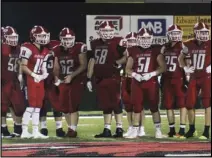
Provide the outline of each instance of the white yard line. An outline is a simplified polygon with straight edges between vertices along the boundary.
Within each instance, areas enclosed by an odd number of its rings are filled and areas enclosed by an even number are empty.
[[[167,154],[164,156],[168,157],[172,157],[170,156],[177,157],[188,157],[186,156],[190,157],[194,157],[205,156],[211,156],[211,153],[206,153],[208,154],[204,153],[202,154]]]

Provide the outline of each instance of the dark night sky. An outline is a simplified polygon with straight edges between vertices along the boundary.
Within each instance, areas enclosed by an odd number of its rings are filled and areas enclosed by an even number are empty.
[[[151,3],[147,4],[138,4],[134,3],[131,4],[127,3],[123,4],[117,3],[96,4],[92,3],[88,4],[67,2],[2,2],[1,9],[2,7],[2,26],[10,25],[16,28],[19,34],[21,42],[28,40],[29,36],[29,32],[31,28],[35,25],[42,25],[48,29],[51,33],[52,39],[57,39],[60,31],[63,27],[70,27],[76,33],[76,37],[77,41],[86,42],[86,14],[90,14],[97,15],[101,14],[122,15],[171,15],[208,15],[212,12],[209,4],[170,4],[172,3],[167,4],[161,3],[155,4]]]
[[[85,15],[80,14],[78,8],[74,7],[71,3],[63,2],[55,2],[57,3],[49,2],[3,2],[2,5],[2,26],[10,25],[16,28],[19,34],[20,38],[21,41],[25,41],[28,40],[29,32],[31,28],[35,25],[42,25],[48,29],[51,33],[52,40],[53,39],[58,38],[58,35],[61,29],[66,26],[72,28],[75,32],[77,37],[76,37],[78,41],[84,41],[85,43],[86,29],[86,20]]]

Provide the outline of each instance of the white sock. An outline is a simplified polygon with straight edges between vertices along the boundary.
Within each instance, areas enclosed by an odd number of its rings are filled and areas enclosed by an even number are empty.
[[[33,133],[34,134],[38,132],[39,121],[40,113],[40,108],[35,108],[35,110],[32,114],[32,119]]]
[[[156,130],[161,130],[161,123],[155,123],[155,126]]]
[[[56,121],[56,129],[62,128],[62,121]]]
[[[187,126],[185,125],[180,125],[180,128],[185,128]]]
[[[175,124],[173,124],[168,126],[171,128],[175,127]]]
[[[40,124],[41,129],[46,128],[47,128],[47,124],[46,121],[41,121]]]
[[[22,128],[23,132],[28,132],[28,127],[30,119],[34,110],[34,108],[27,107],[27,108],[23,115],[22,120]]]
[[[122,123],[117,123],[116,126],[116,128],[122,128]]]
[[[7,127],[7,125],[6,124],[2,124],[1,127]]]
[[[106,128],[110,130],[111,129],[111,125],[109,124],[105,124],[105,128]]]
[[[74,131],[76,131],[77,126],[73,125],[72,124],[69,128],[73,130]]]
[[[15,123],[17,122],[13,123],[18,126],[23,125],[20,123]]]

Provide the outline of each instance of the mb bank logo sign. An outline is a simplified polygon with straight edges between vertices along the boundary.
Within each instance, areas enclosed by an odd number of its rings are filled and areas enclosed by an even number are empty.
[[[154,36],[166,36],[166,19],[138,19],[138,31],[141,28],[145,28],[150,30],[151,31],[152,31]]]

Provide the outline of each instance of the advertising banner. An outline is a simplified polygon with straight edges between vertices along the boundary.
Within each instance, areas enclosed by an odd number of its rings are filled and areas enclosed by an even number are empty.
[[[184,35],[183,36],[183,40],[186,40],[193,37],[193,28],[196,23],[200,21],[204,22],[205,23],[211,28],[211,16],[174,16],[174,23],[180,26],[183,30]]]
[[[131,31],[135,31],[136,32],[141,28],[147,28],[152,31],[154,36],[154,40],[153,43],[156,44],[163,44],[167,41],[166,32],[169,25],[173,24],[173,16],[144,16],[140,15],[142,16],[131,16]]]
[[[88,48],[89,51],[90,49],[90,41],[94,39],[99,37],[98,33],[98,29],[99,25],[102,21],[112,21],[114,26],[115,26],[116,31],[115,34],[117,36],[125,36],[129,31],[130,33],[130,16],[114,15],[87,15],[86,20],[86,41]]]

